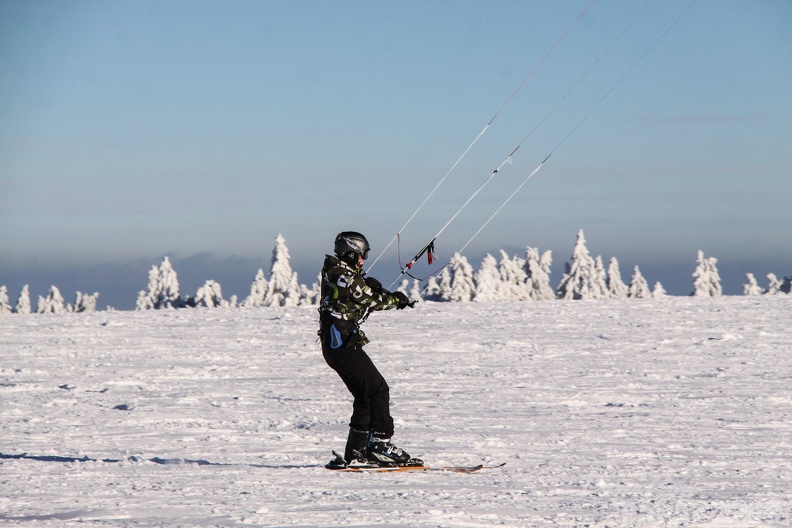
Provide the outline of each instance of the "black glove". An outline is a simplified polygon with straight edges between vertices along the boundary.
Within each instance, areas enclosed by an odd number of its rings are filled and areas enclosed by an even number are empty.
[[[376,279],[372,277],[365,277],[364,280],[367,285],[368,286],[373,290],[378,292],[382,290],[382,284]]]
[[[397,309],[401,310],[407,307],[413,308],[416,301],[410,301],[408,297],[403,293],[398,291],[391,294],[398,299]]]

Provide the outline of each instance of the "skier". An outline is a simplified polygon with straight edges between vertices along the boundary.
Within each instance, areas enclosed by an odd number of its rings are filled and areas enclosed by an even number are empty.
[[[421,461],[410,457],[408,453],[390,442],[395,427],[389,409],[389,386],[363,348],[369,341],[359,327],[372,310],[402,309],[415,306],[404,293],[387,291],[376,279],[366,277],[362,268],[370,250],[367,239],[359,232],[347,231],[338,234],[335,240],[334,255],[326,255],[321,275],[320,329],[319,333],[324,357],[328,365],[337,372],[354,398],[350,428],[343,459],[339,457],[329,463],[328,468],[342,468],[352,463],[386,466],[421,465]]]

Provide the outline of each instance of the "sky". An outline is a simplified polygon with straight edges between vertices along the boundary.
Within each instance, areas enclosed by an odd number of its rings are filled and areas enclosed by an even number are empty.
[[[405,263],[440,231],[435,246],[441,261],[460,249],[551,152],[551,157],[463,251],[476,269],[485,252],[523,254],[526,246],[553,251],[555,284],[571,254],[578,231],[583,228],[591,255],[618,259],[625,282],[637,264],[650,285],[659,280],[671,295],[690,294],[697,251],[717,259],[726,294],[740,294],[748,272],[766,286],[765,275],[792,276],[792,31],[792,2],[787,0],[541,1],[409,1],[393,3],[354,1],[203,1],[0,0],[0,285],[6,285],[13,303],[25,283],[34,298],[56,284],[69,302],[76,291],[100,293],[99,304],[131,309],[138,291],[146,288],[149,268],[169,256],[188,295],[210,278],[221,283],[225,296],[246,296],[258,267],[268,272],[276,235],[283,234],[301,283],[312,284],[339,230],[363,231],[377,257],[399,233]],[[386,284],[399,275],[398,252],[394,242],[369,272]],[[447,173],[446,179],[419,211],[419,206]],[[427,275],[438,268],[424,264],[415,273]],[[518,144],[510,160],[483,186]]]

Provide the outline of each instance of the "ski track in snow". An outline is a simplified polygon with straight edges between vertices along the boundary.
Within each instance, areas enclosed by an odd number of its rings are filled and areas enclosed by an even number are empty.
[[[316,343],[317,314],[314,308],[200,309],[0,317],[0,525],[59,526],[362,526],[469,527],[500,526],[607,526],[784,527],[792,525],[792,328],[788,325],[792,296],[769,297],[669,298],[653,300],[443,304],[421,303],[413,310],[374,313],[364,326],[372,342],[366,348],[389,382],[397,432],[393,442],[433,465],[507,462],[504,468],[472,474],[434,473],[358,474],[328,472],[322,467],[345,442],[351,401],[342,383],[325,364]]]

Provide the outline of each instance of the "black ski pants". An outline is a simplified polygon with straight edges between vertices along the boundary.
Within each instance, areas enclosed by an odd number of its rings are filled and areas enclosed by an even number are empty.
[[[390,438],[394,432],[394,426],[389,407],[389,388],[387,382],[354,336],[341,346],[333,348],[334,341],[323,330],[322,335],[322,345],[323,355],[327,364],[337,372],[354,398],[350,427],[359,431],[370,431],[379,437]]]

